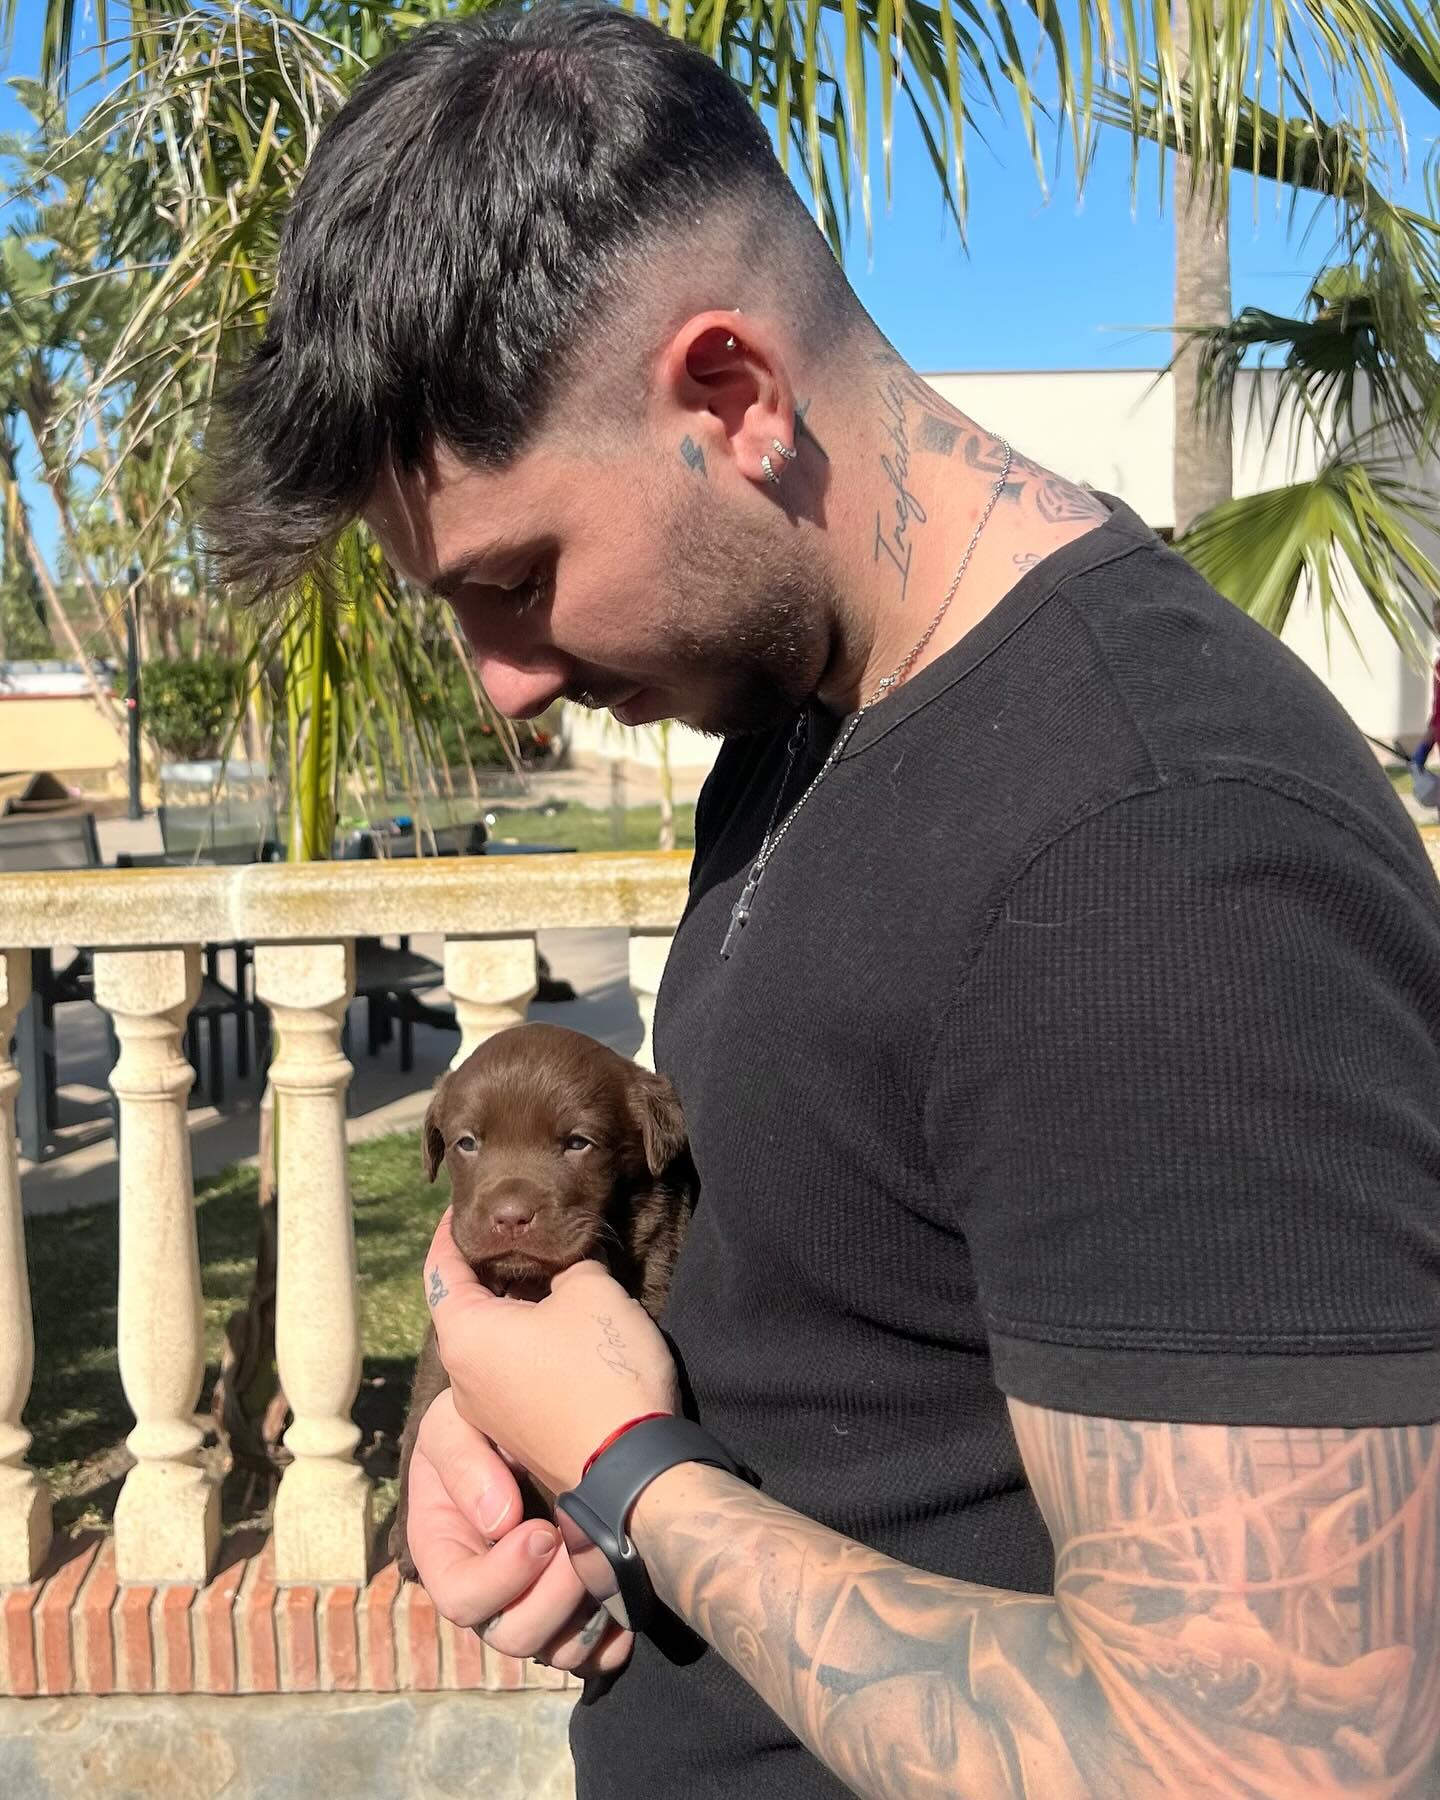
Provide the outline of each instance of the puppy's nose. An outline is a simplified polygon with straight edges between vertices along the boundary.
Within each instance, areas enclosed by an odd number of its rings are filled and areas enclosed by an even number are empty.
[[[519,1234],[527,1228],[534,1218],[536,1209],[534,1203],[523,1199],[513,1198],[501,1202],[494,1210],[493,1219],[495,1228],[498,1232]]]

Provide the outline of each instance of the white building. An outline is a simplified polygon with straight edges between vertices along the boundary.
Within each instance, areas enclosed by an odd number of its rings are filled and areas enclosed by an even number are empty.
[[[1124,500],[1158,531],[1174,525],[1172,486],[1174,411],[1170,376],[1152,369],[1115,370],[963,372],[932,374],[926,378],[947,400],[1042,464]],[[1355,631],[1354,642],[1340,629],[1326,642],[1318,607],[1298,597],[1283,639],[1325,681],[1364,733],[1401,742],[1419,737],[1429,711],[1427,672],[1411,667],[1361,594],[1347,609]],[[1238,496],[1315,473],[1318,445],[1311,431],[1277,432],[1267,452],[1262,429],[1249,423],[1254,382],[1261,377],[1246,374],[1236,384],[1234,478]],[[607,719],[569,709],[571,750],[583,761],[610,759],[623,739],[627,761],[653,767],[658,757],[653,731],[621,732]],[[718,746],[678,727],[669,734],[671,767],[689,772],[709,767]]]

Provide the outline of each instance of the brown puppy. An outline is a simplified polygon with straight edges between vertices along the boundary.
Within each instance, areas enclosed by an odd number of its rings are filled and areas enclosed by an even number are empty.
[[[682,1111],[670,1083],[578,1032],[542,1023],[510,1028],[489,1039],[438,1084],[423,1123],[425,1173],[433,1182],[443,1161],[451,1177],[454,1241],[481,1280],[495,1292],[540,1299],[555,1273],[589,1256],[605,1262],[616,1279],[655,1316],[663,1304],[695,1192]],[[416,1578],[406,1536],[408,1471],[419,1424],[432,1400],[449,1384],[431,1325],[420,1353],[401,1445],[399,1500],[389,1544],[404,1579]],[[551,1506],[536,1484],[521,1483],[528,1516],[547,1516]]]

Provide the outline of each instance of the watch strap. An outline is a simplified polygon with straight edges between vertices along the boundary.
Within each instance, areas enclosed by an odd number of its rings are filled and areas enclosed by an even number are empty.
[[[755,1486],[758,1479],[696,1423],[680,1417],[667,1416],[643,1420],[629,1429],[597,1457],[575,1488],[557,1496],[556,1504],[606,1556],[616,1577],[619,1594],[605,1606],[625,1629],[645,1630],[658,1604],[641,1559],[628,1532],[628,1519],[637,1499],[650,1483],[671,1468],[685,1462],[697,1462],[720,1468]]]

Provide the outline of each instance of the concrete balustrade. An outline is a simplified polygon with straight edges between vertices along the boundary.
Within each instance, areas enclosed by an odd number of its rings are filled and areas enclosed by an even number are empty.
[[[524,1021],[529,1003],[538,990],[537,954],[533,937],[498,939],[447,938],[444,953],[445,985],[455,1007],[461,1040],[450,1066],[455,1069],[484,1041],[505,1028]]]
[[[7,1053],[14,1020],[28,993],[29,949],[70,942],[95,947],[95,998],[113,1015],[121,1053],[112,1077],[121,1112],[118,1348],[122,1381],[137,1422],[128,1444],[136,1458],[116,1504],[116,1570],[123,1583],[203,1582],[216,1563],[220,1495],[199,1464],[201,1433],[193,1418],[204,1372],[201,1291],[186,1107],[192,1073],[180,1050],[187,1016],[199,990],[199,944],[244,941],[255,944],[256,997],[271,1010],[277,1048],[270,1070],[277,1115],[279,1226],[276,1336],[280,1378],[295,1417],[284,1440],[294,1459],[280,1481],[274,1508],[275,1578],[288,1583],[358,1584],[366,1580],[371,1520],[370,1483],[354,1458],[359,1434],[350,1416],[360,1374],[359,1314],[343,1113],[350,1068],[339,1042],[354,982],[353,938],[398,933],[442,935],[444,976],[461,1032],[455,1064],[493,1033],[523,1020],[537,986],[536,929],[616,926],[632,932],[630,974],[649,1049],[655,994],[688,887],[689,855],[671,854],[50,873],[0,877],[0,1137],[0,1585],[28,1582],[45,1558],[51,1535],[49,1495],[25,1460],[31,1437],[19,1423],[30,1389],[34,1357],[14,1129],[18,1075]]]
[[[203,1377],[204,1346],[200,1274],[186,1105],[194,1074],[180,1048],[187,1018],[200,990],[199,949],[192,947],[101,952],[95,956],[95,997],[113,1018],[121,1052],[111,1077],[120,1117],[119,1276],[117,1338],[121,1382],[137,1422],[127,1441],[137,1465],[127,1474],[115,1509],[116,1567],[121,1581],[205,1581],[219,1544],[220,1495],[198,1461],[203,1436],[194,1419]]]
[[[20,1423],[33,1375],[34,1345],[17,1158],[15,1107],[20,1078],[9,1051],[17,1017],[30,993],[30,959],[24,951],[0,951],[0,1585],[28,1582],[45,1557],[51,1537],[50,1495],[24,1461],[32,1436]]]
[[[629,977],[644,1029],[642,1044],[636,1052],[635,1060],[648,1068],[654,1069],[653,1032],[656,1000],[673,937],[672,933],[631,934],[629,945]]]
[[[258,945],[255,954],[256,995],[270,1008],[278,1045],[269,1073],[276,1107],[278,1220],[276,1347],[279,1378],[294,1416],[283,1442],[295,1459],[282,1475],[274,1509],[275,1570],[280,1581],[365,1581],[370,1523],[370,1487],[353,1454],[361,1433],[350,1417],[361,1370],[358,1292],[344,1125],[344,1094],[352,1070],[340,1047],[341,1028],[354,988],[354,948],[346,944]]]

